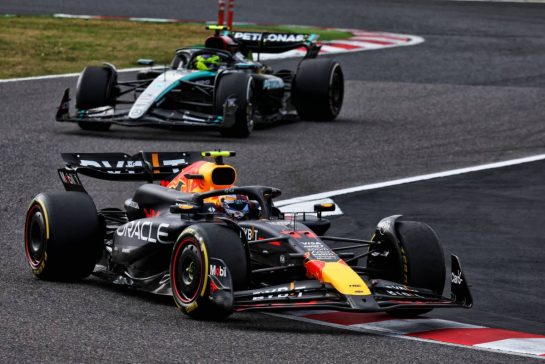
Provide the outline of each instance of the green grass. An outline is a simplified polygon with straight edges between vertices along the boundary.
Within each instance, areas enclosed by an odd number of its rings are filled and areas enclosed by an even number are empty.
[[[81,71],[87,64],[98,64],[106,61],[114,64],[119,68],[135,67],[137,58],[152,58],[159,64],[168,64],[172,58],[175,48],[200,44],[212,33],[205,29],[205,24],[185,23],[147,23],[118,20],[92,20],[55,18],[47,16],[15,16],[13,17],[0,17],[0,52],[4,66],[0,70],[0,79],[6,78],[65,73]],[[352,35],[347,32],[308,27],[243,25],[234,28],[245,31],[296,32],[320,34],[320,40],[344,39]]]

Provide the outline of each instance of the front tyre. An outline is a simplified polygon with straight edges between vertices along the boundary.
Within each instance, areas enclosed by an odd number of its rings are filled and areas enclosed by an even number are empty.
[[[292,102],[299,116],[303,120],[332,121],[337,117],[341,110],[344,97],[344,77],[341,67],[339,63],[329,59],[309,59],[301,62],[293,81],[292,90]]]
[[[380,250],[369,256],[367,265],[370,269],[383,272],[371,277],[385,279],[413,287],[426,289],[431,291],[436,295],[442,295],[444,287],[446,267],[444,257],[444,253],[437,236],[433,229],[425,223],[412,221],[396,221],[394,228],[397,239],[388,239],[380,242]],[[433,309],[398,309],[386,311],[390,314],[398,316],[414,316],[426,313]]]
[[[255,105],[254,88],[254,82],[251,75],[244,73],[232,73],[223,75],[220,79],[216,88],[215,105],[217,115],[224,115],[224,106],[229,99],[235,99],[237,106],[234,117],[234,124],[227,126],[220,129],[221,135],[227,137],[244,138],[250,135],[254,127],[254,109]]]
[[[76,94],[76,108],[79,110],[85,110],[108,106],[115,106],[115,98],[117,78],[117,72],[112,66],[104,66],[87,66],[82,72],[78,80]],[[78,124],[82,130],[104,131],[108,130],[112,124],[108,123],[98,123],[86,121],[80,121]]]
[[[244,289],[248,286],[247,256],[246,251],[238,234],[226,226],[210,223],[203,223],[186,228],[182,233],[174,246],[171,260],[170,271],[171,287],[174,300],[177,306],[186,314],[194,318],[203,319],[223,319],[233,312],[232,291]],[[215,265],[210,262],[222,261],[227,269],[221,273],[230,280],[229,290],[224,292],[217,292],[218,288],[211,278],[214,274],[211,270]]]
[[[65,281],[75,281],[83,279],[92,273],[102,248],[101,227],[95,205],[88,195],[81,192],[41,193],[33,199],[27,211],[25,223],[25,249],[27,260],[35,276],[42,279]]]
[[[84,110],[107,106],[115,106],[115,88],[117,81],[117,72],[113,67],[107,66],[86,66],[80,75],[77,83],[76,92],[76,108],[79,110]]]

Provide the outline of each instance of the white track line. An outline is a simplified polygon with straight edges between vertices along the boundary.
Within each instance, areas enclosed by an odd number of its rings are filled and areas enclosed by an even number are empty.
[[[456,175],[504,167],[533,162],[545,159],[545,154],[540,154],[532,156],[492,163],[468,167],[445,171],[388,181],[357,186],[349,188],[341,189],[292,198],[290,199],[275,201],[275,206],[279,207],[292,204],[317,200],[368,190],[371,190],[415,182]]]
[[[465,345],[403,335],[408,332],[417,331],[426,331],[437,326],[437,328],[452,327],[481,327],[438,319],[400,320],[384,321],[350,325],[344,325],[306,318],[304,314],[320,312],[305,311],[300,314],[293,312],[289,314],[267,313],[268,315],[347,330],[393,337],[437,344],[492,352],[541,359],[545,359],[542,355],[545,342],[544,338],[508,339],[473,345]],[[545,160],[545,154],[537,155],[480,165],[405,178],[342,189],[283,200],[275,202],[276,207],[286,206],[324,199],[351,193],[382,188],[415,182],[499,168]],[[415,324],[423,325],[427,329],[414,329]],[[321,311],[325,313],[330,311]]]
[[[23,81],[30,81],[48,79],[75,77],[80,75],[79,71],[78,73],[57,74],[55,75],[36,76],[19,78],[4,79],[0,79],[0,83],[18,82]],[[134,72],[150,68],[148,67],[139,67],[135,68],[130,68],[117,70],[118,73],[129,72]]]

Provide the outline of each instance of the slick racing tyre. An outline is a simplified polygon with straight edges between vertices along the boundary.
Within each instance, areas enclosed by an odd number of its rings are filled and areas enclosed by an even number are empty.
[[[369,254],[367,265],[369,269],[385,272],[372,277],[385,279],[413,287],[427,289],[438,295],[442,294],[444,287],[446,270],[443,250],[435,233],[431,227],[424,223],[411,221],[396,221],[395,228],[399,245],[392,241],[383,241],[380,254]],[[429,312],[432,309],[401,309],[388,311],[390,314],[402,316],[415,316]]]
[[[216,89],[215,105],[217,115],[224,115],[224,104],[230,99],[236,99],[237,109],[235,113],[235,121],[232,125],[221,128],[220,132],[222,136],[230,137],[243,138],[248,137],[251,133],[254,127],[254,83],[253,79],[250,75],[243,73],[232,73],[221,76]]]
[[[75,281],[83,279],[92,273],[102,248],[102,239],[99,219],[94,202],[87,194],[78,192],[62,192],[58,193],[46,193],[40,194],[33,199],[27,211],[25,223],[25,250],[27,259],[34,275],[41,279],[65,281]]]
[[[203,223],[186,228],[182,233],[174,246],[171,259],[170,272],[171,288],[176,305],[186,314],[194,318],[203,319],[221,319],[230,315],[233,310],[233,291],[246,289],[248,284],[248,260],[246,250],[238,233],[226,226],[210,223]],[[220,287],[216,278],[220,278],[232,287]]]
[[[76,95],[76,108],[79,110],[86,110],[106,106],[115,106],[115,87],[117,80],[117,72],[112,67],[106,66],[87,66],[83,71],[78,79]],[[104,131],[110,129],[111,123],[98,123],[82,121],[77,123],[83,130],[91,130]]]
[[[335,119],[341,110],[344,96],[344,79],[342,70],[340,64],[330,59],[311,59],[302,61],[297,71],[292,86],[292,102],[299,116],[303,120],[330,121]]]

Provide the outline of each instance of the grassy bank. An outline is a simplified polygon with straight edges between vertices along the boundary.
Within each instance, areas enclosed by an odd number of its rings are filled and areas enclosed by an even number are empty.
[[[75,72],[81,71],[85,65],[107,61],[114,64],[119,68],[135,67],[137,58],[153,58],[160,64],[169,63],[176,48],[200,44],[211,34],[203,24],[189,23],[146,23],[121,20],[99,20],[65,19],[42,16],[15,16],[11,17],[0,17],[0,52],[3,64],[0,70],[0,79],[7,78]],[[320,34],[320,40],[342,39],[350,37],[351,33],[315,28],[284,26],[254,26],[246,25],[235,28],[239,30],[316,33]]]

